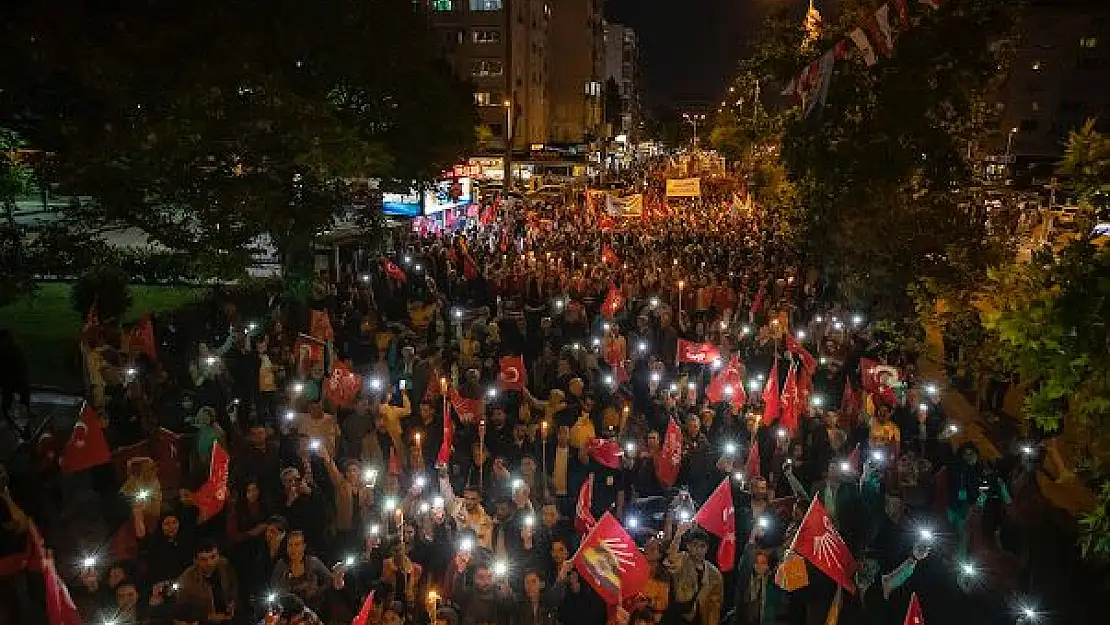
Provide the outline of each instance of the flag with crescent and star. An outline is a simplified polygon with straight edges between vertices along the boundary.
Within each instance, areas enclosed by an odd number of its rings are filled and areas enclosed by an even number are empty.
[[[63,452],[60,463],[63,473],[74,473],[107,463],[111,461],[111,455],[104,431],[106,426],[94,408],[86,403],[82,409]]]
[[[505,390],[513,390],[520,391],[524,389],[526,382],[526,372],[523,356],[503,356],[500,360],[500,380],[501,388]]]

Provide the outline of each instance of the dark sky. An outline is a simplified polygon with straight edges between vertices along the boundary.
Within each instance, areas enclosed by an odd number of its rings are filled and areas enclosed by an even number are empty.
[[[808,0],[606,0],[607,19],[633,27],[639,37],[645,96],[649,107],[664,105],[680,107],[697,105],[708,107],[720,97],[744,51],[746,42],[772,8],[786,4],[804,7]]]

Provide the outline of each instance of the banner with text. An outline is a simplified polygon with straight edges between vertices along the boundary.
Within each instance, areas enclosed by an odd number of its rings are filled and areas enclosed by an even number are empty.
[[[668,179],[666,185],[666,193],[667,197],[701,197],[700,184],[700,178]]]

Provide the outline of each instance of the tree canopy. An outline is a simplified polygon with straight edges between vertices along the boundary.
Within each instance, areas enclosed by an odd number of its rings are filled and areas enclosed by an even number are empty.
[[[69,0],[34,0],[0,8],[0,124],[17,131],[34,147],[53,154],[56,178],[65,193],[92,199],[72,206],[70,214],[87,224],[116,224],[138,227],[154,241],[176,250],[222,255],[245,263],[248,244],[267,234],[290,261],[355,198],[352,181],[370,178],[405,184],[433,178],[473,146],[475,119],[470,91],[437,56],[424,19],[413,3],[340,0],[197,0],[120,0],[110,3]]]

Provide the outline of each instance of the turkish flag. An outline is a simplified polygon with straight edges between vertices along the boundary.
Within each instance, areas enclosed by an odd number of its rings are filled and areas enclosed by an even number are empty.
[[[460,420],[463,424],[467,424],[479,421],[484,413],[484,405],[481,399],[466,398],[459,395],[456,390],[450,388],[449,393],[450,403],[454,408]]]
[[[608,244],[604,244],[601,253],[601,260],[603,263],[615,265],[621,263],[619,258]]]
[[[620,445],[612,439],[594,438],[588,442],[587,449],[589,456],[604,466],[611,469],[617,469],[620,465],[620,458],[622,451]]]
[[[580,533],[585,533],[595,526],[597,522],[592,513],[592,502],[594,474],[592,472],[580,488],[576,506],[575,523],[575,530]]]
[[[800,357],[802,361],[803,368],[807,375],[812,375],[816,371],[817,361],[812,354],[801,345],[794,336],[787,334],[785,338],[785,346],[788,351]]]
[[[369,621],[374,605],[374,592],[372,589],[366,597],[363,602],[360,610],[350,625],[369,625],[370,621]]]
[[[382,268],[386,275],[390,278],[403,283],[407,282],[407,275],[401,268],[388,258],[383,257],[381,261]]]
[[[310,318],[310,336],[322,341],[330,341],[334,339],[334,333],[327,310],[312,310]]]
[[[526,372],[524,360],[522,356],[503,356],[500,360],[500,381],[502,389],[519,391],[523,390],[526,384]]]
[[[74,426],[70,437],[64,449],[60,463],[62,473],[74,473],[107,463],[111,461],[111,455],[104,432],[105,425],[95,410],[86,402]]]
[[[717,564],[721,572],[731,571],[735,567],[736,553],[736,527],[735,514],[730,479],[725,477],[719,485],[697,512],[693,520],[708,532],[721,538],[717,556]]]
[[[925,623],[920,603],[916,592],[911,594],[910,601],[904,621],[904,625],[925,625]]]
[[[790,548],[806,559],[842,587],[854,594],[855,588],[852,578],[858,566],[845,542],[838,532],[818,498],[814,496],[809,508],[791,544]]]
[[[780,415],[781,410],[780,401],[780,396],[778,382],[778,360],[777,356],[770,372],[764,389],[762,394],[762,398],[765,406],[764,411],[763,422],[769,424],[775,421]]]
[[[678,363],[686,362],[705,365],[710,363],[720,358],[720,353],[718,349],[710,343],[697,343],[683,339],[679,339],[677,345]]]
[[[621,602],[622,597],[632,597],[641,591],[649,579],[649,565],[632,538],[612,515],[607,511],[584,539],[574,558],[574,564],[581,575],[610,606]]]
[[[51,554],[46,550],[43,539],[33,521],[28,530],[28,556],[26,566],[29,570],[40,572],[42,576],[45,613],[48,625],[82,625],[83,621],[75,605],[64,581],[58,574]]]
[[[758,444],[754,439],[749,448],[748,456],[746,462],[746,470],[750,477],[762,477],[761,461]]]
[[[208,519],[213,517],[223,509],[228,499],[228,485],[230,461],[229,455],[219,443],[215,442],[212,448],[210,464],[210,472],[207,482],[194,494],[194,501],[199,511],[202,519]]]
[[[153,324],[150,318],[149,314],[144,314],[134,328],[132,328],[128,336],[128,346],[131,351],[137,351],[146,355],[152,360],[158,360]]]
[[[610,284],[610,286],[602,307],[602,315],[608,319],[612,319],[618,311],[624,308],[625,304],[625,299],[622,293],[614,284]]]
[[[747,400],[741,373],[743,366],[738,357],[735,353],[730,359],[727,365],[716,375],[712,378],[706,388],[706,397],[713,403],[718,403],[729,400],[733,406],[741,407]]]
[[[670,487],[674,485],[677,479],[681,462],[683,439],[681,431],[674,419],[670,418],[660,450],[655,458],[655,470],[657,479],[665,486]]]
[[[333,366],[331,374],[324,381],[324,398],[337,406],[344,407],[349,406],[356,398],[362,387],[362,378],[352,370],[348,364],[341,361],[336,361]]]
[[[863,390],[870,392],[874,392],[878,390],[880,385],[880,372],[878,363],[871,359],[861,357],[859,365],[860,377]]]
[[[442,442],[436,458],[436,467],[446,466],[449,462],[453,444],[454,425],[450,414],[449,403],[445,398],[444,402]]]
[[[792,363],[785,381],[781,397],[781,423],[792,435],[797,432],[800,424],[800,417],[804,408],[800,391],[796,376],[797,366]]]

